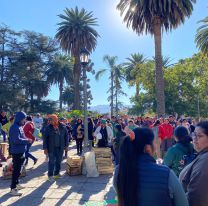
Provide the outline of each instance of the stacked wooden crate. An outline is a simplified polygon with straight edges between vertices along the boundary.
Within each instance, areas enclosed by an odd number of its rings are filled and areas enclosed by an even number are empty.
[[[8,149],[9,151],[9,144],[7,143],[0,143],[0,149],[2,153],[5,158],[8,157],[9,153]]]
[[[81,175],[82,173],[82,169],[83,157],[77,156],[69,156],[67,159],[67,165],[66,172],[71,176]]]
[[[112,165],[112,160],[111,155],[112,157],[111,149],[109,148],[94,148],[95,156],[96,160],[97,168],[99,174],[112,174],[114,170],[113,163]]]

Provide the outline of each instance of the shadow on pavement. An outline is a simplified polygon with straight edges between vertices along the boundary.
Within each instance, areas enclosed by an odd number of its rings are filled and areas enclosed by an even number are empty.
[[[46,180],[43,184],[38,187],[30,193],[25,195],[13,203],[9,205],[12,206],[21,206],[25,205],[34,206],[32,205],[36,206],[40,205],[45,199],[44,195],[48,190],[53,183],[50,182]]]

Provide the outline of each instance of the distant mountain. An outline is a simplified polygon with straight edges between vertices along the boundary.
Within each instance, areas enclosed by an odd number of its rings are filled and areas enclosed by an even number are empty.
[[[109,113],[110,111],[110,106],[108,105],[98,105],[96,106],[91,106],[89,110],[93,111],[97,111],[99,113],[103,113],[101,114],[105,113]]]
[[[96,111],[102,114],[106,113],[110,113],[110,106],[108,105],[95,105],[97,106],[92,106],[88,109],[92,111]],[[132,106],[130,105],[124,105],[123,109],[124,108],[129,108]]]

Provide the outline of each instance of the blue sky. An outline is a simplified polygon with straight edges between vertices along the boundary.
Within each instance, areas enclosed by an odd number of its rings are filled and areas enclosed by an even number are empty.
[[[98,44],[96,49],[91,56],[92,61],[95,63],[95,70],[106,67],[102,60],[104,55],[106,54],[118,56],[118,63],[122,62],[132,53],[139,52],[150,58],[154,55],[154,42],[152,37],[148,35],[139,36],[132,31],[126,28],[125,24],[123,24],[116,7],[118,0],[37,0],[1,0],[0,23],[3,23],[7,25],[11,28],[18,31],[23,30],[33,30],[49,36],[54,37],[57,29],[57,23],[60,21],[57,15],[63,13],[64,8],[75,8],[76,5],[80,8],[84,7],[87,11],[93,11],[95,17],[97,17],[99,26],[96,28],[102,38],[98,38]],[[207,16],[208,10],[208,2],[204,0],[197,0],[197,2],[194,6],[194,10],[191,18],[187,19],[186,23],[170,33],[163,33],[163,56],[169,56],[174,62],[180,59],[188,57],[197,52],[196,46],[194,42],[194,38],[199,24],[196,23]],[[109,85],[108,74],[106,73],[97,83],[92,76],[91,78],[91,87],[93,98],[92,105],[107,104],[107,92]],[[129,95],[126,97],[121,97],[121,101],[126,104],[131,104],[129,99],[135,92],[134,87],[128,88],[127,83],[123,83],[124,91]],[[47,98],[57,100],[59,96],[57,87],[53,86],[49,95]]]

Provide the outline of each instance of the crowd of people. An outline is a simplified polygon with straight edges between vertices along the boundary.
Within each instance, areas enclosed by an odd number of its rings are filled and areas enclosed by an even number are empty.
[[[197,123],[191,118],[177,118],[171,115],[166,118],[146,117],[130,117],[125,115],[121,117],[113,116],[109,118],[105,116],[93,117],[88,117],[88,138],[89,148],[95,147],[107,147],[111,148],[112,154],[112,160],[116,167],[114,178],[114,184],[118,197],[119,206],[150,206],[154,205],[167,206],[184,206],[188,205],[193,206],[208,206],[208,197],[206,194],[206,186],[208,182],[208,148],[208,122],[201,122]],[[70,120],[64,117],[59,117],[56,115],[48,115],[43,118],[40,114],[32,116],[28,116],[23,112],[18,112],[7,119],[7,113],[3,111],[0,114],[0,129],[3,141],[9,141],[9,152],[12,157],[14,171],[12,176],[11,191],[11,195],[21,195],[20,191],[21,187],[18,180],[20,175],[22,164],[27,165],[30,157],[36,165],[38,159],[30,153],[30,149],[34,141],[42,136],[43,140],[43,149],[48,161],[48,178],[51,182],[60,177],[61,162],[64,157],[67,157],[69,142],[76,141],[77,155],[83,155],[84,127],[82,118],[73,116]],[[5,160],[0,151],[0,156],[1,162]]]

